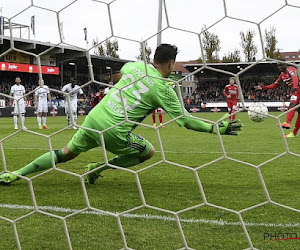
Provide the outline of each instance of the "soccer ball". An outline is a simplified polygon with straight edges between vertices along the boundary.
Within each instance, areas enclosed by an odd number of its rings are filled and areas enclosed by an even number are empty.
[[[248,111],[248,115],[251,120],[255,122],[261,122],[265,120],[267,116],[268,112],[268,108],[262,103],[254,103],[250,105]],[[260,113],[255,113],[258,112]]]

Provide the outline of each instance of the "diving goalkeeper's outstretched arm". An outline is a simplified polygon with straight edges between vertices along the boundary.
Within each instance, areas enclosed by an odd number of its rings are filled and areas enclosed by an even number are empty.
[[[223,121],[217,124],[217,125],[204,122],[200,120],[189,117],[183,118],[183,120],[187,120],[186,121],[184,125],[187,129],[191,129],[200,132],[207,132],[216,134],[217,133],[216,126],[218,126],[221,135],[238,135],[238,131],[240,131],[243,125],[241,124],[239,120],[227,121]]]
[[[216,126],[218,126],[221,135],[238,135],[238,131],[242,130],[242,125],[239,120],[229,121],[223,121],[217,124],[218,125],[208,123],[195,118],[189,113],[184,109],[183,110],[175,90],[166,84],[161,86],[161,87],[157,92],[157,100],[158,104],[157,105],[161,107],[169,114],[172,119],[176,119],[177,124],[181,127],[185,127],[188,129],[194,130],[199,132],[203,132],[212,133],[216,134]],[[177,117],[181,117],[177,119]]]

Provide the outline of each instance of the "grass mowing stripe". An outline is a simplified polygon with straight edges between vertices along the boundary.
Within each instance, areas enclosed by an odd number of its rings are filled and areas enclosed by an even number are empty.
[[[186,223],[198,223],[215,225],[222,226],[241,226],[241,222],[230,222],[223,220],[193,219],[186,219],[180,218],[180,221]],[[272,223],[267,223],[263,222],[259,223],[249,222],[245,222],[245,226],[256,227],[264,227],[287,228],[296,228],[300,227],[300,223],[278,223],[280,224]],[[143,219],[152,220],[173,221],[177,221],[174,217],[158,215],[142,214],[125,214],[121,217]],[[42,210],[53,212],[70,213],[74,213],[79,211],[79,210],[67,208],[52,206],[39,206],[39,209]],[[34,210],[33,206],[26,205],[10,204],[0,204],[0,208],[17,209],[30,210]],[[85,211],[80,214],[90,214],[102,216],[109,216],[107,214],[95,211]],[[118,214],[118,212],[114,212],[114,214]]]
[[[187,152],[179,151],[170,151],[164,150],[165,153],[176,154],[222,154],[222,152],[220,151],[203,152],[199,151],[185,151]],[[227,154],[239,154],[258,155],[278,155],[281,153],[271,152],[237,152],[239,151],[232,152],[226,151]],[[47,148],[6,148],[4,149],[13,150],[42,150],[44,151],[49,149]],[[89,151],[91,151],[100,150],[96,148]],[[160,153],[162,151],[155,151],[156,153]]]
[[[249,166],[241,166],[240,161],[248,162],[256,166],[282,153],[285,149],[276,120],[267,118],[263,123],[256,123],[249,120],[246,112],[237,114],[244,124],[243,133],[236,137],[222,136],[226,154],[240,162],[225,159],[198,170],[207,200],[211,203],[239,211],[266,200],[261,183],[255,169]],[[92,249],[115,249],[124,247],[115,218],[101,215],[95,210],[85,210],[85,215],[67,217],[87,205],[78,179],[66,174],[61,182],[61,174],[55,171],[36,178],[33,185],[36,198],[40,204],[47,205],[51,209],[56,208],[60,211],[43,210],[54,215],[66,216],[67,226],[72,238],[73,248],[86,249],[87,244]],[[157,207],[174,211],[179,211],[195,205],[202,201],[198,183],[192,172],[166,163],[139,173],[139,178],[147,203]],[[250,246],[246,239],[242,240],[243,231],[238,219],[232,214],[209,207],[180,214],[184,233],[190,247],[196,249],[244,249]],[[180,249],[182,245],[174,215],[145,208],[128,214],[122,220],[128,246],[137,249]],[[209,163],[222,155],[219,138],[214,135],[196,132],[180,128],[174,122],[158,132],[168,161],[187,166],[198,166]],[[300,249],[297,241],[291,241],[271,242],[264,240],[265,232],[300,232],[299,213],[270,204],[242,214],[255,249]],[[106,211],[126,211],[140,204],[140,196],[132,175],[121,171],[107,172],[106,178],[95,187],[87,187],[87,193],[91,204]],[[299,165],[299,158],[293,155],[285,155],[262,166],[261,171],[272,200],[291,207],[300,208],[299,182],[300,178]],[[34,213],[18,225],[18,236],[21,240],[22,248],[66,249],[66,241],[61,223],[46,216]],[[42,154],[49,151],[47,139],[22,131],[3,142],[7,169],[13,171]],[[21,183],[7,188],[1,188],[0,204],[18,204],[33,205],[28,186]],[[103,154],[100,147],[79,156],[76,160],[58,166],[65,171],[72,167],[81,174],[84,166],[92,162],[103,161]],[[65,117],[47,117],[52,130],[39,131],[34,117],[28,117],[25,122],[28,128],[49,136],[66,125]],[[1,220],[1,249],[11,249],[14,239],[11,224]],[[75,131],[66,130],[50,137],[53,148],[62,148],[72,137]],[[5,208],[0,206],[0,215],[16,218],[35,210],[31,205],[26,208]],[[135,132],[151,142],[159,150],[158,136],[155,130],[138,126]],[[0,118],[0,140],[14,132],[12,118]],[[290,151],[300,155],[299,142],[296,138],[287,140]],[[220,118],[222,114],[201,113],[192,115],[214,121]],[[153,164],[161,157],[159,151],[154,158],[132,169],[140,169]],[[143,121],[148,125],[152,124],[151,115]],[[78,117],[78,124],[82,124],[84,117]],[[166,114],[163,119],[170,120]],[[101,236],[93,232],[101,232]]]

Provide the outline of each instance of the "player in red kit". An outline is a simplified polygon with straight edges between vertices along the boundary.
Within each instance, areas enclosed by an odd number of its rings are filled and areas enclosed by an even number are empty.
[[[225,95],[228,108],[228,111],[229,115],[232,113],[236,112],[238,109],[237,105],[238,87],[235,83],[235,81],[234,77],[230,77],[229,80],[229,84],[225,86],[224,92],[224,96]],[[229,120],[235,120],[236,116],[235,114],[231,116],[230,115]]]
[[[284,136],[287,138],[292,138],[296,137],[300,128],[300,108],[298,108],[298,116],[296,120],[295,127],[293,131],[286,135]]]
[[[257,86],[255,86],[255,89],[259,90],[264,89],[273,89],[278,87],[281,82],[282,82],[291,88],[290,97],[290,102],[289,109],[291,109],[297,105],[299,104],[300,98],[300,89],[298,77],[296,68],[289,66],[288,67],[286,63],[282,62],[281,62],[276,65],[281,73],[278,78],[274,83],[269,85],[265,85],[261,84]],[[286,122],[281,123],[281,127],[286,129],[290,129],[292,120],[295,114],[295,110],[291,110],[287,115]],[[299,122],[300,124],[300,119],[298,114]]]
[[[159,115],[159,120],[160,124],[163,124],[162,109],[160,108],[155,109],[157,110],[153,110],[152,115],[152,117],[154,124],[153,126],[155,127],[157,126],[156,123],[156,113],[160,114]]]
[[[103,99],[105,95],[104,90],[105,89],[100,89],[99,92],[95,93],[93,97],[92,106],[95,107],[101,100],[102,99]]]

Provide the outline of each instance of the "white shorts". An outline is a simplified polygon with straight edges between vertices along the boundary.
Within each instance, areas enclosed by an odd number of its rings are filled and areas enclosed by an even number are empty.
[[[21,114],[26,113],[25,106],[25,102],[23,101],[19,101],[19,105],[20,111]],[[17,102],[14,102],[14,114],[17,115],[19,114],[19,111]]]
[[[72,103],[71,101],[70,105],[71,103],[71,109],[72,113],[76,113],[77,115],[77,103]],[[68,114],[69,114],[69,107],[67,101],[65,104],[65,113]]]
[[[37,112],[40,113],[47,113],[48,111],[48,103],[46,102],[41,102],[43,103],[38,103],[37,108]]]

